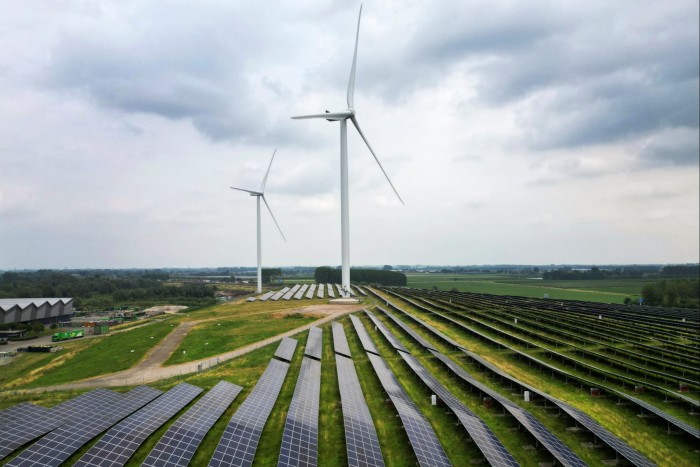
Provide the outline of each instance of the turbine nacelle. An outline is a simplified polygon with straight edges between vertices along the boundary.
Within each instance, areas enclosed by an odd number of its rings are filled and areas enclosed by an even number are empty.
[[[333,112],[326,111],[325,113],[296,116],[290,117],[293,119],[325,119],[328,121],[340,121],[354,118],[355,112],[353,108],[349,108],[344,110]]]

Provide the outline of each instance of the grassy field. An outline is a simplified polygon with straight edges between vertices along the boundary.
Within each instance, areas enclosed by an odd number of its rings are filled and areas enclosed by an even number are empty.
[[[30,354],[24,355],[17,360],[18,367],[11,370],[21,384],[14,385],[9,379],[6,387],[40,387],[70,382],[127,369],[133,366],[144,357],[147,352],[165,338],[177,325],[176,319],[163,322],[156,322],[124,332],[109,334],[103,337],[66,342],[61,344],[64,350],[43,358]]]
[[[407,274],[409,287],[429,289],[436,287],[440,290],[456,290],[466,292],[500,295],[512,295],[539,298],[543,298],[546,293],[551,299],[580,300],[607,303],[622,303],[628,296],[635,301],[641,294],[641,289],[646,284],[654,281],[650,279],[624,280],[557,281],[543,280],[512,275],[482,274],[417,274]]]

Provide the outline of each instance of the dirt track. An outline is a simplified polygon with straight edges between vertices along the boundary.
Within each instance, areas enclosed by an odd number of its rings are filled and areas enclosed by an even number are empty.
[[[191,321],[182,323],[161,342],[156,346],[136,365],[129,369],[76,382],[40,388],[10,391],[14,393],[29,393],[90,388],[144,384],[176,376],[202,371],[217,364],[245,354],[257,349],[308,329],[313,326],[320,326],[340,316],[363,309],[363,305],[313,305],[298,309],[286,311],[295,313],[300,312],[325,316],[311,323],[246,346],[212,357],[195,361],[166,367],[162,366],[192,328],[203,321]],[[206,321],[219,319],[215,318]]]

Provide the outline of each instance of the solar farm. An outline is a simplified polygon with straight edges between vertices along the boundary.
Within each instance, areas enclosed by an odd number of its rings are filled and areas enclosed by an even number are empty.
[[[76,465],[218,465],[349,465],[353,466],[410,465],[570,465],[697,465],[700,343],[698,311],[624,306],[407,288],[352,287],[351,292],[363,302],[353,311],[314,321],[299,332],[291,331],[250,352],[199,371],[144,384],[57,391],[53,388],[4,392],[0,414],[0,463],[13,466]],[[250,307],[296,306],[340,293],[336,285],[298,285],[264,293],[228,308],[241,312]]]

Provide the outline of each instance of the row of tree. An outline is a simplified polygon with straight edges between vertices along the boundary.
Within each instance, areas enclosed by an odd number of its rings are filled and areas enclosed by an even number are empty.
[[[353,268],[349,271],[352,283],[371,284],[377,284],[389,286],[404,286],[408,283],[406,275],[400,272],[386,270]],[[326,267],[318,267],[315,271],[314,278],[317,283],[341,283],[342,275],[342,269]]]
[[[32,272],[6,272],[0,276],[0,298],[55,297],[74,297],[74,307],[80,309],[84,307],[93,308],[113,307],[116,303],[145,305],[165,302],[190,306],[203,305],[215,302],[215,288],[204,284],[185,284],[181,286],[168,285],[162,281],[169,276],[147,271],[134,271],[130,274],[120,274],[116,276],[104,276],[100,274],[89,274],[67,273],[60,271],[41,270]]]
[[[672,280],[665,280],[652,284],[645,285],[642,289],[642,295],[645,304],[653,306],[679,307],[686,308],[700,308],[700,279],[674,279]]]
[[[589,270],[580,270],[567,267],[543,272],[543,279],[548,280],[593,280],[616,279],[633,279],[645,277],[659,277],[670,278],[687,277],[691,278],[700,276],[700,265],[674,265],[664,267],[659,271],[651,271],[647,268],[636,266],[623,268],[605,269],[601,269],[597,267],[593,267]]]

